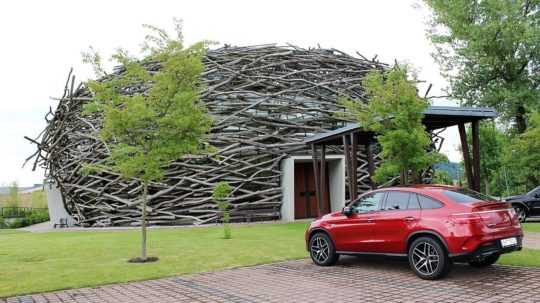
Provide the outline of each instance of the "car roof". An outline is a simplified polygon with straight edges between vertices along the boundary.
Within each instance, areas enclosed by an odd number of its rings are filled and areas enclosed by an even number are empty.
[[[378,189],[375,191],[393,191],[391,190],[402,191],[415,192],[420,193],[428,191],[429,192],[438,192],[446,190],[454,189],[459,188],[456,186],[436,184],[414,184],[416,185],[403,186],[387,187]]]

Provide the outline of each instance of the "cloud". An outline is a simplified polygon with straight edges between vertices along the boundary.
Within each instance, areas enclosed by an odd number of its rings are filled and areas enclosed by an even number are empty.
[[[419,77],[435,84],[431,94],[439,94],[446,83],[440,76],[436,65],[430,56],[431,48],[424,32],[424,12],[412,6],[418,1],[285,1],[279,0],[262,2],[246,1],[167,1],[163,0],[147,1],[82,1],[19,1],[4,2],[0,11],[0,27],[3,46],[0,50],[0,86],[0,126],[2,130],[2,147],[0,151],[0,183],[17,179],[23,186],[42,181],[43,171],[31,172],[29,168],[21,169],[20,165],[34,149],[21,136],[26,135],[35,136],[44,127],[43,116],[50,106],[57,106],[49,97],[61,95],[68,71],[73,66],[77,79],[84,80],[92,76],[91,68],[82,64],[80,53],[91,45],[106,56],[117,47],[122,46],[132,52],[137,51],[145,34],[140,24],[146,23],[171,29],[173,16],[184,20],[186,42],[191,43],[205,39],[237,45],[269,43],[291,43],[306,47],[312,46],[333,47],[353,54],[356,50],[368,57],[378,56],[381,61],[392,63],[396,59],[410,62],[420,69]],[[458,142],[451,133],[446,143],[452,146]],[[456,158],[455,146],[446,149],[452,159]]]

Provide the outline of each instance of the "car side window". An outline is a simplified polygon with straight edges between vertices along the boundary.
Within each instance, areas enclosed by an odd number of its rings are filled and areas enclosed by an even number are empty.
[[[384,196],[384,192],[378,192],[376,193],[368,194],[361,197],[350,205],[353,212],[358,213],[373,211],[379,210],[382,198]]]
[[[385,209],[390,210],[402,210],[407,209],[407,207],[410,195],[408,192],[393,191],[389,191],[387,195],[386,201],[385,204]]]
[[[418,195],[418,199],[420,203],[421,208],[424,209],[435,209],[443,207],[443,204],[440,202],[428,197],[422,195]]]
[[[419,209],[421,208],[418,198],[419,200],[419,196],[418,195],[414,193],[410,193],[410,197],[409,202],[407,209]]]

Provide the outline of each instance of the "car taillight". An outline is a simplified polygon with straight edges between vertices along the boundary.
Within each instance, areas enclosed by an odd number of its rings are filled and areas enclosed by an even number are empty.
[[[449,217],[451,222],[452,222],[456,224],[465,224],[478,223],[482,221],[482,219],[478,214],[474,213],[462,213],[458,214],[454,214]]]
[[[510,216],[511,222],[515,224],[519,224],[519,220],[516,212],[514,208],[512,208],[512,207],[508,209],[509,214]]]

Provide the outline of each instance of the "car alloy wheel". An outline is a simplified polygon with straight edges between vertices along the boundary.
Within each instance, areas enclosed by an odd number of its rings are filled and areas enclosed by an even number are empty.
[[[425,236],[427,237],[421,237],[413,241],[409,248],[408,255],[410,267],[414,271],[416,275],[423,279],[432,280],[438,279],[444,277],[449,271],[452,265],[452,261],[448,256],[446,251],[441,242],[432,237]]]
[[[329,266],[335,264],[339,256],[336,252],[332,242],[330,238],[327,234],[323,233],[316,233],[311,239],[309,245],[310,256],[315,264],[323,266]]]
[[[420,242],[414,247],[413,251],[413,255],[414,267],[421,273],[425,275],[432,275],[437,269],[440,263],[440,257],[434,246],[426,242]]]
[[[525,209],[523,207],[517,206],[515,209],[519,222],[525,222],[527,215]]]
[[[311,250],[314,257],[319,263],[323,263],[328,259],[329,255],[329,245],[327,241],[322,237],[316,237],[311,246]]]

